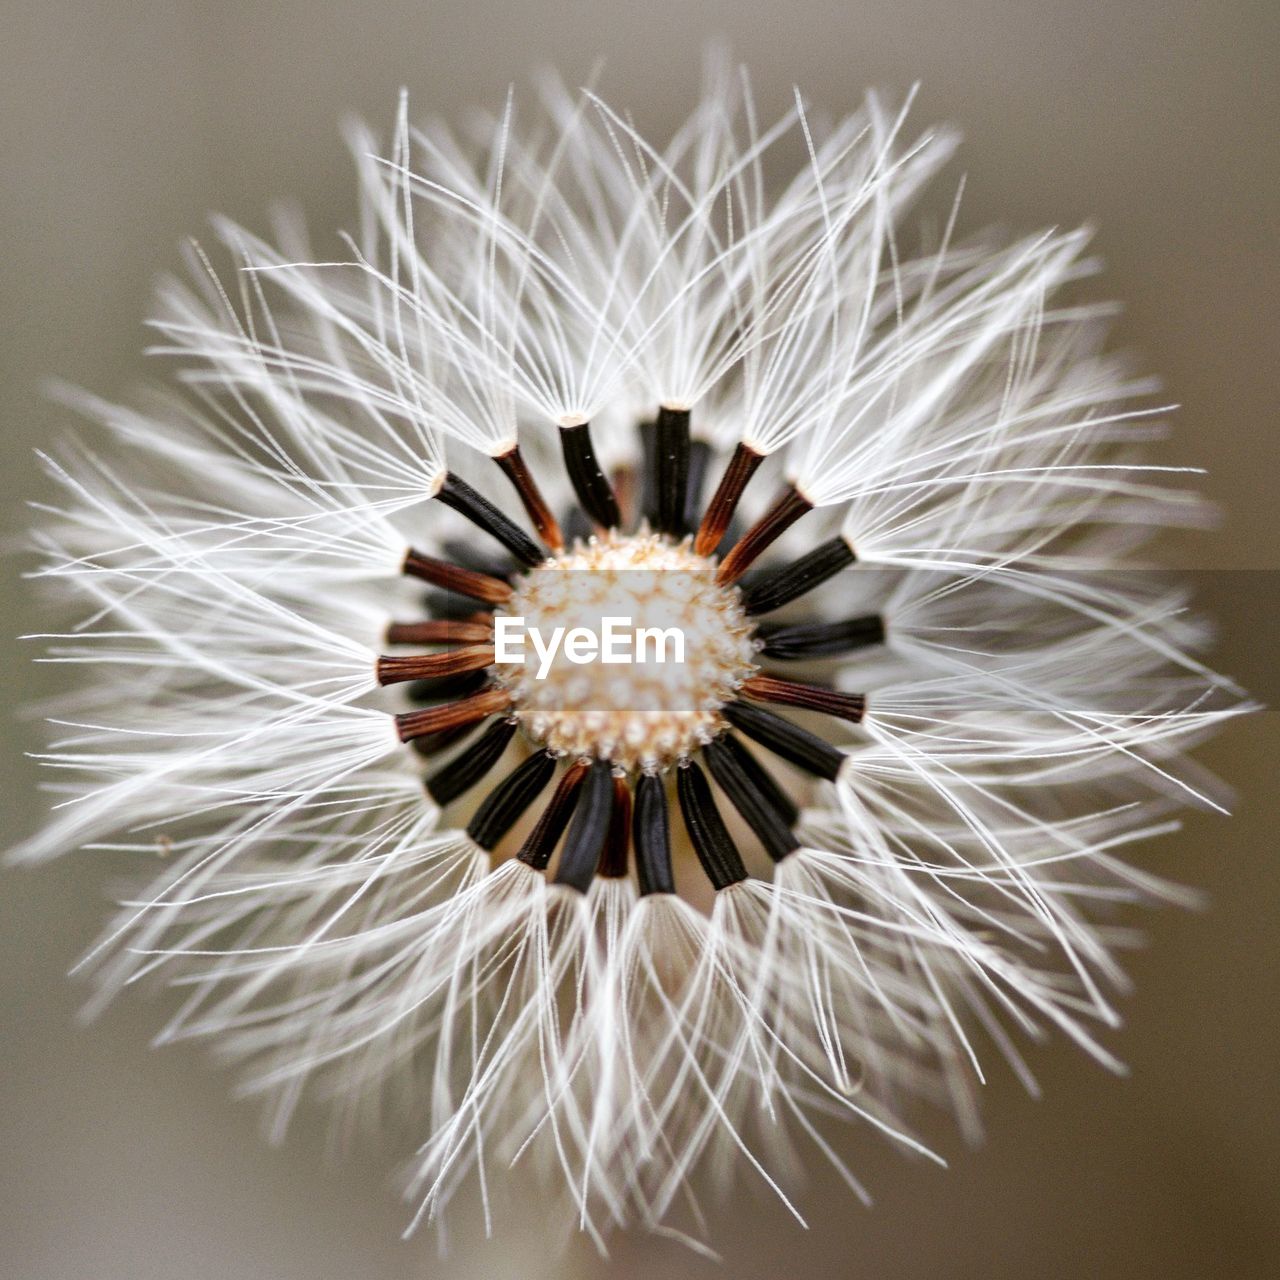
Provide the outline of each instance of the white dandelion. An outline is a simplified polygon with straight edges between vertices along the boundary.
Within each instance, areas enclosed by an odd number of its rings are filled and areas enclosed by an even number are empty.
[[[46,661],[86,668],[84,680],[49,708],[55,815],[16,856],[33,862],[74,848],[165,855],[159,876],[127,899],[86,961],[100,1002],[149,977],[181,994],[159,1039],[201,1037],[244,1068],[244,1091],[264,1099],[275,1138],[307,1096],[326,1099],[349,1129],[394,1112],[417,1138],[405,1180],[415,1223],[437,1220],[465,1187],[496,1222],[494,1199],[512,1166],[601,1246],[624,1224],[704,1238],[703,1190],[742,1176],[764,1181],[802,1222],[798,1172],[828,1159],[863,1199],[837,1121],[918,1152],[914,1115],[934,1103],[977,1131],[977,1088],[996,1057],[1034,1089],[1018,1040],[1058,1032],[1110,1067],[1126,942],[1116,904],[1191,896],[1126,861],[1130,845],[1172,829],[1185,804],[1222,808],[1225,796],[1187,752],[1248,702],[1198,658],[1209,636],[1178,589],[1141,573],[1140,545],[1158,527],[1206,519],[1182,476],[1143,457],[1161,426],[1150,383],[1104,350],[1108,307],[1078,301],[1070,286],[1095,270],[1083,231],[957,241],[954,206],[942,234],[906,248],[908,214],[955,148],[949,131],[910,135],[906,109],[871,97],[847,119],[821,123],[802,101],[762,123],[745,77],[716,62],[688,122],[660,146],[596,94],[547,81],[528,122],[511,100],[464,133],[413,124],[403,100],[389,144],[352,125],[361,203],[357,227],[327,259],[283,216],[272,241],[218,222],[230,273],[193,248],[191,282],[164,286],[155,349],[176,365],[176,388],[135,409],[65,392],[98,430],[45,460],[64,497],[40,513],[41,580],[76,614],[47,644]],[[584,667],[541,683],[499,655],[494,619],[516,614],[567,627],[591,609],[681,625],[690,647],[680,674]],[[780,152],[799,146],[799,172],[777,175]]]

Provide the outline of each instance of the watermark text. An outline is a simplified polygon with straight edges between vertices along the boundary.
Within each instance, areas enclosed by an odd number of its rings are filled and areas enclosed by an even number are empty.
[[[527,646],[531,648],[537,660],[536,679],[545,679],[560,652],[571,663],[582,665],[598,661],[605,664],[627,664],[648,662],[684,664],[685,660],[685,635],[680,627],[633,627],[631,617],[602,616],[599,632],[584,626],[555,626],[547,636],[538,626],[527,626],[522,616],[500,615],[494,618],[495,660],[499,663],[526,663]]]

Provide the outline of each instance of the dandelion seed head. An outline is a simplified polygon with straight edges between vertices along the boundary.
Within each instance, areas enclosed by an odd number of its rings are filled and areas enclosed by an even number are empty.
[[[1138,570],[1155,531],[1208,520],[1186,472],[1150,460],[1165,413],[1149,380],[1106,352],[1107,306],[1089,300],[1087,231],[967,238],[941,173],[956,144],[947,128],[913,132],[907,107],[875,97],[829,121],[797,98],[774,120],[760,114],[745,74],[714,57],[689,120],[664,142],[643,135],[627,112],[547,78],[532,110],[515,97],[463,136],[400,107],[388,136],[351,127],[360,213],[334,252],[320,253],[293,216],[262,237],[224,221],[160,297],[153,348],[173,367],[172,387],[135,407],[68,392],[89,426],[43,460],[59,495],[38,512],[36,577],[66,619],[38,639],[67,680],[47,708],[51,819],[14,857],[31,863],[76,849],[134,856],[145,871],[79,969],[95,982],[92,1008],[147,980],[179,992],[160,1041],[201,1038],[240,1067],[276,1138],[313,1098],[349,1129],[395,1116],[415,1225],[440,1222],[454,1198],[475,1195],[496,1230],[503,1183],[537,1187],[549,1230],[578,1228],[598,1244],[627,1224],[704,1239],[706,1192],[751,1179],[803,1221],[796,1169],[823,1160],[867,1198],[834,1133],[842,1120],[934,1159],[912,1126],[934,1106],[977,1134],[981,1085],[1001,1067],[1035,1090],[1020,1043],[1056,1034],[1110,1069],[1131,928],[1114,916],[1143,902],[1190,900],[1141,860],[1186,805],[1225,810],[1230,794],[1191,757],[1196,745],[1253,704],[1203,657],[1210,633],[1177,585]],[[544,680],[498,653],[497,621],[600,632],[605,615],[684,636],[683,664],[553,663]],[[928,190],[951,209],[937,232],[915,230]]]

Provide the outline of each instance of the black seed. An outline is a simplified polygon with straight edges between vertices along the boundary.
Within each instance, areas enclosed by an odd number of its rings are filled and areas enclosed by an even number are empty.
[[[799,807],[768,771],[742,743],[735,735],[726,732],[718,739],[724,749],[732,754],[738,766],[745,774],[755,788],[780,817],[787,827],[794,826],[799,816]]]
[[[784,718],[766,710],[741,701],[726,703],[721,712],[735,727],[779,756],[806,771],[829,780],[834,780],[845,758],[844,753],[818,736]]]
[[[656,774],[643,774],[636,785],[633,824],[633,840],[641,895],[675,892],[670,847],[670,832],[665,783]]]
[[[458,725],[446,730],[433,734],[416,737],[409,744],[412,750],[421,757],[429,758],[438,754],[450,746],[471,735],[475,729],[475,723]]]
[[[780,860],[799,847],[799,843],[774,808],[755,787],[736,757],[717,740],[704,747],[704,755],[713,777],[758,838],[766,851],[775,862]]]
[[[442,543],[442,550],[450,561],[464,567],[510,583],[515,569],[510,559],[486,553],[484,548],[478,548],[472,543],[460,538],[451,538]]]
[[[813,504],[793,486],[788,486],[770,509],[736,542],[722,561],[717,571],[716,580],[723,586],[737,581],[756,559],[783,533],[813,508]]]
[[[715,553],[722,555],[740,539],[744,531],[743,523],[736,515],[731,521]]]
[[[578,802],[581,784],[589,766],[579,761],[568,768],[562,776],[550,800],[517,854],[519,860],[539,871],[545,870]]]
[[[614,787],[611,762],[597,759],[591,766],[582,785],[582,794],[567,835],[554,879],[556,883],[569,886],[583,893],[587,892],[599,864],[609,831],[614,797]]]
[[[542,791],[555,770],[555,758],[541,750],[530,757],[514,770],[488,794],[466,829],[467,833],[482,849],[491,852]]]
[[[503,755],[515,732],[515,723],[507,718],[495,720],[483,733],[476,742],[430,775],[425,782],[426,790],[438,805],[447,805],[460,796],[484,777]]]
[[[656,529],[680,537],[684,532],[684,517],[688,488],[690,437],[690,410],[661,406],[657,417],[655,466],[658,508]]]
[[[574,505],[566,514],[564,525],[565,535],[570,544],[580,541],[584,543],[588,542],[595,533],[595,527],[580,506]]]
[[[424,593],[421,599],[422,610],[431,620],[462,621],[478,616],[477,601],[474,597],[448,590],[433,590]]]
[[[832,622],[792,624],[763,622],[757,626],[756,633],[764,642],[763,653],[766,657],[785,660],[799,660],[840,655],[863,648],[883,644],[885,635],[882,617],[877,614],[867,614]]]
[[[736,448],[711,500],[707,507],[695,540],[695,552],[707,557],[715,552],[723,540],[744,491],[763,460],[763,456],[743,443],[739,443]]]
[[[566,469],[580,504],[588,516],[599,525],[607,529],[616,528],[620,523],[620,511],[612,488],[595,455],[588,424],[582,423],[575,426],[560,428],[560,437]]]
[[[531,567],[540,563],[546,557],[535,541],[496,506],[465,481],[451,472],[447,472],[442,487],[436,495],[438,500],[458,512],[478,527],[491,535],[505,547],[522,563]]]
[[[406,688],[407,697],[415,703],[433,703],[457,701],[483,689],[488,681],[488,672],[484,670],[475,670],[451,676],[414,680]]]
[[[657,422],[652,420],[642,420],[637,425],[641,454],[639,512],[651,527],[656,527],[659,516],[657,477]]]
[[[685,825],[702,867],[716,891],[746,879],[747,873],[740,856],[720,816],[704,774],[695,762],[683,762],[677,771],[677,793]]]
[[[695,440],[690,443],[685,507],[683,517],[683,530],[687,532],[698,527],[701,499],[712,452],[712,446],[707,441]]]
[[[796,599],[827,580],[842,569],[855,562],[855,552],[842,537],[837,536],[821,544],[809,552],[758,581],[743,593],[743,605],[747,612],[753,615],[771,612]]]

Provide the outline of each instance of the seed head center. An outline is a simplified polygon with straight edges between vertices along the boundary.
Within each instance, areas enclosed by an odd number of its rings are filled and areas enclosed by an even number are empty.
[[[722,728],[720,709],[756,667],[752,625],[743,612],[739,590],[715,584],[715,562],[694,553],[687,539],[678,543],[660,534],[608,534],[576,545],[531,571],[522,580],[502,612],[525,623],[525,661],[497,663],[497,677],[513,694],[513,712],[528,735],[557,753],[607,759],[628,770],[667,766],[713,738]],[[604,648],[586,660],[574,659],[571,641],[576,628],[597,639],[612,633],[611,653]],[[544,647],[561,629],[559,647],[544,663],[532,642],[535,630]]]

